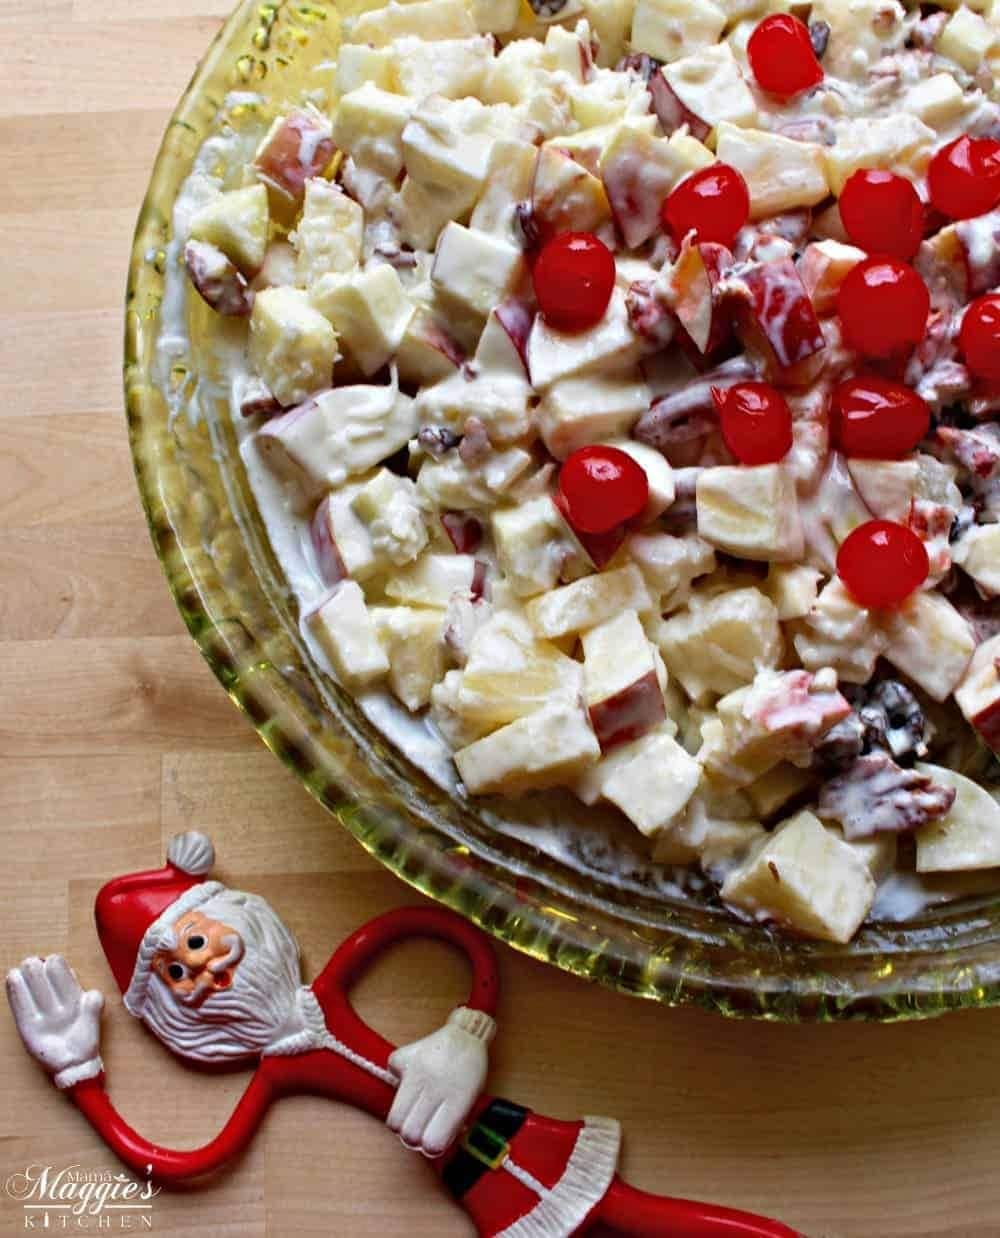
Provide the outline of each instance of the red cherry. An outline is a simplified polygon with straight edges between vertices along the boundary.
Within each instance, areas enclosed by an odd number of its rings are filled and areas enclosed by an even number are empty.
[[[992,382],[1000,382],[1000,295],[995,293],[977,298],[968,308],[963,318],[959,335],[959,344],[969,370],[977,377]]]
[[[837,572],[849,591],[860,605],[869,608],[884,608],[900,604],[923,583],[930,571],[927,552],[921,539],[906,526],[887,520],[873,520],[854,529],[841,546],[837,558]]]
[[[1000,142],[986,138],[979,139],[962,136],[939,150],[931,160],[928,170],[928,188],[931,204],[950,219],[965,219],[988,212],[1000,203]]]
[[[789,406],[780,392],[769,384],[758,382],[748,382],[735,385],[727,389],[711,388],[712,397],[720,416],[723,437],[730,450],[742,464],[753,466],[778,462],[786,455],[792,444],[792,420]]]
[[[596,534],[605,533],[635,516],[646,506],[649,494],[648,480],[642,467],[623,450],[607,446],[592,446],[577,450],[568,457],[561,469],[559,483],[564,512],[574,527],[585,533]]]
[[[558,235],[544,246],[534,265],[533,278],[536,297],[545,320],[556,329],[566,331],[580,331],[595,325],[605,314],[615,286],[616,270],[614,258],[607,246],[591,233],[573,232]]]
[[[865,375],[852,378],[840,383],[833,395],[834,433],[837,445],[848,457],[891,460],[902,457],[919,443],[929,431],[930,412],[925,402],[917,393],[901,384],[877,376]]]
[[[882,253],[906,260],[913,257],[920,245],[924,231],[924,207],[911,182],[900,175],[877,169],[858,170],[847,179],[839,199],[840,215],[850,239],[854,244],[871,253]]]
[[[786,100],[812,88],[823,80],[824,74],[814,51],[808,29],[800,20],[788,14],[775,14],[764,19],[756,25],[748,41],[747,52],[751,68],[758,84],[764,91]]]
[[[671,232],[678,245],[692,229],[698,242],[710,242],[729,247],[749,217],[750,204],[749,191],[744,179],[738,171],[727,164],[717,163],[688,176],[665,200],[661,209],[661,219],[664,227]]]
[[[838,305],[845,341],[848,347],[868,357],[890,357],[916,345],[923,338],[930,307],[929,293],[922,279],[913,268],[893,258],[871,257],[858,264],[848,273],[839,290]]]

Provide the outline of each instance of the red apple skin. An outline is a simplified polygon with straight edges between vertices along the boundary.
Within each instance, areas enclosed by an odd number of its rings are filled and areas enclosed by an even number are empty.
[[[977,729],[984,740],[994,751],[1000,752],[1000,696],[986,708],[972,718],[972,724]],[[1000,676],[1000,666],[997,670]]]
[[[329,163],[336,150],[326,122],[303,111],[297,111],[290,114],[276,131],[267,145],[256,157],[255,166],[263,178],[295,202],[303,197],[306,181],[320,173]],[[308,150],[308,157],[303,158],[303,149]]]
[[[334,585],[347,578],[348,574],[338,549],[332,535],[329,516],[330,497],[321,502],[314,515],[310,528],[311,537],[322,579],[326,584]]]
[[[724,300],[716,291],[719,284],[732,267],[733,257],[727,248],[719,244],[706,242],[686,246],[680,254],[671,277],[671,286],[674,293],[674,310],[681,324],[700,354],[706,356],[716,351],[728,338],[731,327],[731,318]]]
[[[483,531],[481,523],[476,517],[464,512],[444,512],[441,516],[441,522],[456,552],[460,554],[474,553],[482,543]]]
[[[600,534],[585,533],[576,529],[570,520],[568,507],[561,493],[557,493],[552,500],[560,515],[584,551],[599,572],[609,563],[625,540],[628,531],[624,525]]]
[[[750,267],[740,278],[746,289],[746,299],[737,316],[737,326],[746,346],[762,353],[772,371],[788,370],[822,350],[826,342],[812,303],[793,263],[789,258]]]
[[[975,297],[994,289],[1000,281],[1000,209],[974,219],[958,221],[954,226],[961,248],[961,255],[966,269],[969,296]],[[980,233],[985,233],[990,239],[990,243],[983,244]],[[980,256],[985,257],[985,261],[980,261]]]
[[[668,136],[687,123],[691,136],[702,142],[711,131],[712,126],[690,111],[681,101],[667,81],[661,69],[651,75],[648,88],[652,99],[653,109],[657,116],[664,131]]]
[[[590,720],[603,752],[639,738],[659,725],[666,718],[662,693],[655,672],[651,671],[618,693],[589,707]]]
[[[254,295],[247,285],[247,281],[234,264],[217,248],[204,242],[188,241],[184,251],[184,263],[192,284],[206,304],[217,313],[224,316],[247,317],[252,311]]]
[[[510,338],[521,359],[527,376],[528,370],[527,351],[529,338],[535,317],[532,307],[525,301],[515,298],[509,298],[496,307],[495,312],[498,320]]]

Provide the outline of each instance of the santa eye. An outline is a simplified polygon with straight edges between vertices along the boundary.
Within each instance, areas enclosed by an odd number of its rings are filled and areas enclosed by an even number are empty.
[[[180,981],[186,978],[187,972],[186,968],[180,963],[174,962],[168,966],[167,971],[170,978],[175,981]]]
[[[205,945],[205,939],[203,935],[195,934],[187,938],[187,947],[191,950],[201,950]]]

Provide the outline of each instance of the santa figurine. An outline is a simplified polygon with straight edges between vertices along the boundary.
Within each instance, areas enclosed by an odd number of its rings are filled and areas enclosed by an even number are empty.
[[[126,1005],[174,1054],[201,1063],[254,1062],[253,1077],[222,1131],[204,1147],[182,1152],[147,1141],[124,1121],[109,1098],[99,1047],[99,1024],[104,998],[97,990],[84,992],[64,957],[29,958],[6,976],[10,1004],[24,1044],[125,1164],[166,1184],[195,1179],[221,1167],[248,1144],[273,1100],[296,1093],[318,1093],[355,1105],[386,1124],[408,1148],[422,1153],[485,1238],[566,1238],[601,1222],[624,1234],[684,1238],[795,1238],[789,1227],[748,1214],[644,1193],[624,1183],[616,1174],[620,1137],[619,1123],[602,1117],[560,1122],[483,1092],[497,996],[497,974],[492,950],[484,937],[458,916],[440,909],[408,908],[384,914],[345,940],[310,986],[301,983],[298,945],[265,900],[208,879],[216,855],[207,836],[189,831],[172,839],[164,868],[118,877],[99,890],[95,919],[103,948]],[[415,935],[445,940],[466,954],[474,976],[468,1000],[435,1033],[398,1050],[361,1020],[348,1001],[350,987],[387,946]]]

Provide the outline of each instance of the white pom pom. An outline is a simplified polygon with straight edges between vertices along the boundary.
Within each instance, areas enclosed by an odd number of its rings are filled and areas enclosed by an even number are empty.
[[[215,861],[215,851],[211,840],[203,833],[196,831],[188,831],[174,836],[169,843],[167,851],[167,860],[186,875],[203,876],[211,870]]]

